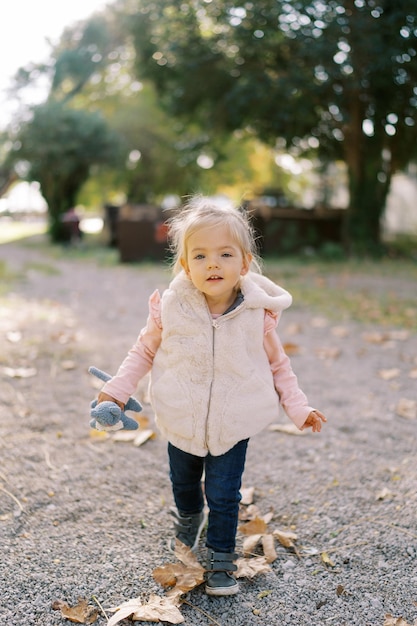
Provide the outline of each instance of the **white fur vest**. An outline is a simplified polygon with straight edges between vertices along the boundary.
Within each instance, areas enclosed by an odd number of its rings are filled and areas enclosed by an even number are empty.
[[[266,309],[278,313],[292,304],[290,294],[265,277],[251,272],[241,279],[241,289],[245,300],[230,312],[213,320],[203,294],[196,289],[184,273],[179,273],[163,294],[161,304],[162,340],[153,362],[150,391],[159,429],[171,443],[182,450],[198,456],[223,454],[241,440],[252,437],[277,417],[279,404],[267,355],[264,349],[264,317]]]

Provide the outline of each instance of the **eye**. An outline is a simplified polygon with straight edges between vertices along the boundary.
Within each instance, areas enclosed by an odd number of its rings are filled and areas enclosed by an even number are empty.
[[[222,255],[223,257],[230,258],[233,256],[232,254],[228,252],[224,252]]]
[[[202,254],[197,254],[194,258],[195,260],[199,260],[204,259],[204,255]]]

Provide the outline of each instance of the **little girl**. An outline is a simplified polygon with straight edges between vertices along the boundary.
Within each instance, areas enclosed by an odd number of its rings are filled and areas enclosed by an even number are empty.
[[[235,544],[242,476],[249,439],[277,417],[280,402],[290,419],[302,430],[311,427],[314,432],[319,432],[326,416],[308,405],[275,330],[281,311],[291,305],[291,295],[260,274],[255,252],[254,233],[246,215],[238,210],[218,205],[208,198],[196,197],[169,222],[169,234],[174,256],[174,279],[161,297],[157,290],[150,296],[148,321],[113,379],[105,384],[97,401],[113,400],[122,407],[141,379],[151,370],[150,395],[159,429],[168,441],[170,476],[176,509],[172,510],[176,538],[194,550],[206,523],[205,498],[208,506],[206,593],[213,596],[235,595],[239,588],[234,576]],[[171,549],[176,546],[174,538],[170,543]],[[202,486],[203,472],[204,476],[204,498]]]

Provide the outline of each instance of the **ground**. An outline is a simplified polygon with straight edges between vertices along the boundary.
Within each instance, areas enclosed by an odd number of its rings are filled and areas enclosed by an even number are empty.
[[[147,318],[147,300],[153,289],[167,286],[170,273],[161,265],[103,265],[90,257],[56,254],[38,239],[0,245],[0,259],[5,277],[0,294],[0,544],[0,624],[56,626],[70,623],[50,607],[58,599],[75,605],[81,596],[94,606],[96,599],[105,610],[132,598],[165,593],[152,577],[154,568],[173,560],[166,547],[172,529],[168,509],[172,505],[165,443],[158,434],[142,446],[95,436],[89,429],[89,402],[97,394],[98,383],[86,370],[93,364],[113,374]],[[282,319],[279,332],[291,356],[293,367],[311,403],[329,417],[321,434],[292,435],[279,431],[266,430],[251,440],[243,486],[255,488],[255,502],[262,514],[273,513],[268,528],[295,532],[297,553],[277,544],[278,556],[269,573],[242,582],[240,595],[227,599],[207,599],[201,587],[190,593],[181,609],[186,625],[212,625],[371,626],[390,624],[388,614],[412,624],[417,620],[416,441],[416,402],[417,336],[413,327],[367,324],[314,311],[298,299]],[[344,279],[344,293],[357,299],[359,282],[362,292],[371,293],[389,284],[390,293],[409,302],[417,297],[415,278],[395,280],[376,275]],[[137,394],[154,429],[153,418],[143,381]],[[290,424],[284,413],[277,420],[278,425]],[[100,609],[97,624],[107,623]],[[329,265],[329,284],[334,279]]]

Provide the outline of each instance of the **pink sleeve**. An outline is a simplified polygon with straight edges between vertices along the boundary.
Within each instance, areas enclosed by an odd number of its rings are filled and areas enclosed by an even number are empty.
[[[303,425],[313,408],[309,406],[307,398],[298,385],[298,380],[292,369],[289,357],[286,354],[279,338],[274,329],[276,324],[271,318],[270,312],[266,312],[265,319],[265,326],[264,347],[268,356],[274,381],[274,385],[280,399],[280,403],[288,416],[299,429]]]
[[[129,351],[126,357],[120,366],[115,376],[103,386],[102,391],[113,397],[121,402],[126,403],[128,399],[135,391],[140,380],[151,370],[155,354],[160,345],[162,329],[160,313],[160,293],[156,290],[151,296],[149,300],[149,313],[146,326],[141,331],[135,343]]]

